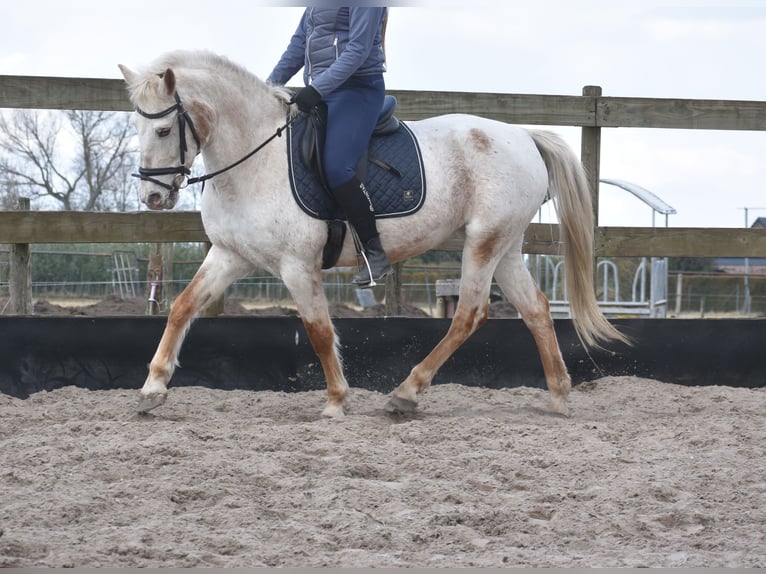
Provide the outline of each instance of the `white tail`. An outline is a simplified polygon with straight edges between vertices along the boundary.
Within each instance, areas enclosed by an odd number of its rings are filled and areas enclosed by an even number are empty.
[[[530,134],[544,160],[549,176],[549,193],[553,200],[560,222],[560,234],[563,244],[568,298],[576,331],[582,342],[589,347],[598,346],[599,341],[617,340],[630,345],[630,340],[612,325],[603,315],[596,300],[594,286],[594,262],[593,241],[594,219],[590,188],[585,172],[578,158],[560,137],[550,132],[531,130]]]

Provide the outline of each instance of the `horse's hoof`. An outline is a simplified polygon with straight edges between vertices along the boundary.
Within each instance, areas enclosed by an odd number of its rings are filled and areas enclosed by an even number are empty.
[[[410,414],[415,412],[417,407],[417,402],[407,399],[402,398],[396,395],[392,395],[384,407],[385,411],[392,414]]]
[[[551,397],[549,402],[550,410],[553,414],[560,415],[568,418],[570,415],[569,407],[566,399],[558,397]]]
[[[322,412],[322,416],[329,418],[339,419],[344,417],[345,413],[343,405],[335,405],[328,403]]]
[[[144,413],[160,406],[165,403],[167,397],[167,393],[152,393],[145,395],[140,395],[139,402],[137,406],[137,412]]]

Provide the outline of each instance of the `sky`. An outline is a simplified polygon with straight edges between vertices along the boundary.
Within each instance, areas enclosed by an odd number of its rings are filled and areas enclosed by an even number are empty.
[[[387,33],[388,89],[579,95],[585,85],[601,85],[604,96],[766,101],[766,76],[762,59],[766,53],[766,0],[477,0],[467,1],[392,2]],[[3,32],[0,36],[0,75],[120,78],[118,63],[138,68],[167,51],[177,49],[208,49],[226,56],[263,78],[268,76],[294,31],[303,9],[286,2],[258,0],[133,0],[125,4],[98,0],[29,0],[3,4]],[[648,189],[677,211],[666,220],[669,227],[742,227],[766,215],[766,132],[603,128],[600,177],[626,180]],[[665,226],[666,219],[620,188],[601,184],[599,222],[601,226]],[[545,126],[563,136],[579,155],[580,128]],[[545,206],[540,221],[549,221],[553,216]],[[289,85],[300,85],[299,75]]]

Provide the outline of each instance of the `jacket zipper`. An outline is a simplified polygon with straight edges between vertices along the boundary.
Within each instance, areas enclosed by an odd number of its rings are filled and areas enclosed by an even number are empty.
[[[306,49],[305,58],[308,65],[308,70],[309,86],[313,83],[312,69],[311,54],[310,45],[311,47],[311,40],[316,30],[314,22],[314,8],[311,8],[309,14],[309,18],[311,25],[312,30],[311,35],[307,38],[306,43]]]

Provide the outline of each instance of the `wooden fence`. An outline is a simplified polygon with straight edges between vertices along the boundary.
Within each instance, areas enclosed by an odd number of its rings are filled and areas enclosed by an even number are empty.
[[[766,131],[766,101],[750,101],[605,97],[599,86],[586,86],[580,96],[414,91],[389,91],[399,99],[397,114],[403,120],[414,120],[447,113],[469,113],[521,125],[574,126],[582,128],[581,157],[594,191],[594,208],[598,214],[601,134],[602,128],[623,127]],[[17,250],[24,254],[24,245],[35,243],[131,243],[195,242],[207,240],[198,212],[133,212],[129,213],[31,212],[0,212],[0,242],[17,246]],[[607,227],[595,228],[595,257],[635,256],[704,257],[763,257],[766,253],[766,233],[763,229]],[[22,76],[0,76],[0,108],[123,111],[132,110],[123,80]],[[524,247],[526,253],[559,254],[557,225],[532,223],[526,233]],[[444,244],[443,249],[459,249],[462,241],[459,234]]]

